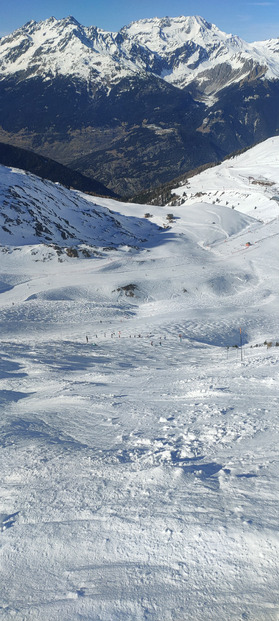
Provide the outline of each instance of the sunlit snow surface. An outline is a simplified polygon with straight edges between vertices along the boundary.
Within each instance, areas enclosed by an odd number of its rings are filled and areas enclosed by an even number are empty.
[[[239,206],[197,202],[179,207],[136,206],[87,197],[48,184],[46,197],[57,208],[50,215],[56,245],[59,241],[59,226],[68,202],[69,225],[75,226],[76,238],[84,233],[85,204],[93,211],[91,233],[96,252],[89,258],[71,258],[47,244],[33,244],[27,237],[28,226],[21,212],[22,226],[8,222],[11,242],[19,226],[16,245],[9,245],[4,231],[0,250],[1,406],[1,479],[0,494],[1,550],[0,617],[4,621],[66,621],[78,619],[89,621],[275,621],[279,619],[278,456],[278,387],[279,383],[278,270],[279,205],[268,196],[267,187],[247,182],[246,193],[257,188],[266,201],[257,220],[257,210],[240,214],[244,199],[239,198]],[[46,220],[45,184],[28,175],[9,171],[11,185],[15,176],[24,193],[41,191],[41,211],[34,214]],[[97,244],[105,222],[112,237],[117,227],[117,250]],[[278,170],[271,157],[261,165],[261,175],[278,184]],[[248,178],[257,175],[260,153],[251,151],[245,165]],[[11,205],[3,197],[1,215],[11,217]],[[2,197],[8,196],[8,179],[2,175]],[[80,219],[71,201],[79,198],[82,208]],[[210,170],[211,190],[221,176]],[[163,228],[171,211],[175,217],[168,230]],[[136,231],[141,231],[140,243],[135,244]],[[235,171],[235,192],[239,177]],[[148,210],[153,218],[143,218]],[[243,345],[240,352],[240,327]]]

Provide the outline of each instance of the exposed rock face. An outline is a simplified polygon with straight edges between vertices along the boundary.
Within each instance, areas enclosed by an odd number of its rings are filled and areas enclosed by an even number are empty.
[[[219,159],[233,150],[247,146],[276,133],[278,124],[277,110],[279,69],[277,40],[250,45],[237,37],[226,34],[199,17],[188,17],[142,20],[124,28],[118,33],[109,33],[94,27],[84,28],[73,17],[62,20],[52,18],[40,23],[30,22],[9,36],[0,40],[0,141],[30,149],[54,159],[98,180],[118,193],[127,196],[170,179],[208,161]]]

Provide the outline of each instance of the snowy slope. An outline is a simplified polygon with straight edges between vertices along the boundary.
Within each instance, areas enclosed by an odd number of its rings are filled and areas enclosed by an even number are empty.
[[[196,203],[197,199],[203,203],[218,204],[234,208],[250,216],[267,221],[278,217],[279,213],[279,137],[273,137],[259,144],[242,154],[226,160],[218,166],[208,169],[198,175],[188,179],[186,184],[174,189],[174,193],[182,198],[180,202],[186,206]]]
[[[119,33],[106,32],[96,27],[83,27],[72,16],[58,21],[53,17],[38,23],[33,21],[0,40],[0,75],[1,79],[14,74],[27,78],[40,76],[47,80],[59,75],[70,76],[86,81],[93,91],[99,88],[110,90],[112,84],[116,84],[125,77],[150,73],[166,80],[181,89],[194,82],[200,85],[208,96],[215,94],[222,88],[247,77],[255,71],[257,75],[271,79],[279,77],[279,66],[276,40],[249,44],[237,37],[223,32],[199,16],[141,20],[121,29]]]
[[[276,161],[270,158],[271,147],[269,141],[241,157],[235,161],[234,181],[240,205],[236,208],[198,199],[190,204],[168,207],[149,207],[91,198],[17,171],[1,169],[1,212],[11,233],[0,230],[0,348],[0,465],[1,471],[0,494],[0,616],[2,621],[67,621],[71,619],[110,621],[243,621],[278,621],[278,596],[278,401],[279,367],[278,289],[279,285],[278,256],[279,223],[268,196],[259,220],[258,209],[247,214],[240,178],[244,170],[257,180],[259,174],[274,181]],[[44,223],[61,254],[34,233],[30,212]],[[70,257],[62,250],[70,241],[61,237],[59,226],[71,233],[80,257]],[[96,246],[87,258],[79,251],[85,241]],[[222,191],[232,191],[224,163]],[[192,180],[194,192],[204,187],[203,178]],[[258,187],[263,196],[267,195],[266,185]],[[103,247],[110,237],[114,244]]]
[[[100,207],[95,203],[96,199],[73,190],[68,190],[63,186],[39,178],[29,173],[0,166],[0,244],[13,244],[28,245],[40,242],[69,246],[77,244],[105,245],[134,244],[142,243],[141,237],[152,235],[154,227],[148,222],[133,218],[124,218],[119,214],[111,214],[107,208]]]

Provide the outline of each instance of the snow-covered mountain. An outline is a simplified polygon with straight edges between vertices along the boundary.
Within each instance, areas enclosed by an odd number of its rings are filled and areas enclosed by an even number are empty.
[[[275,45],[270,45],[270,41],[250,44],[236,36],[222,32],[218,27],[197,16],[187,17],[143,20],[135,22],[123,30],[138,42],[152,52],[162,65],[161,77],[179,88],[183,88],[195,84],[195,93],[209,102],[208,97],[217,94],[219,90],[232,84],[248,78],[254,72],[268,78],[279,78],[279,63]]]
[[[107,32],[95,27],[83,27],[72,17],[59,20],[52,18],[38,23],[31,21],[0,41],[0,140],[35,151],[94,178],[122,196],[132,196],[141,191],[169,180],[190,169],[210,161],[222,160],[227,154],[276,134],[278,130],[278,105],[279,77],[278,40],[249,44],[237,37],[223,32],[199,16],[142,20],[125,26],[117,33]]]
[[[132,43],[130,39],[125,40],[119,35],[103,31],[98,28],[86,28],[80,25],[73,17],[57,20],[53,17],[45,21],[37,23],[32,21],[0,41],[1,72],[2,76],[9,75],[20,72],[27,72],[28,77],[43,76],[45,80],[58,75],[69,76],[84,79],[90,84],[94,82],[95,88],[109,87],[109,83],[119,82],[123,78],[141,69],[141,62],[139,53],[138,65],[130,58]]]
[[[47,80],[57,76],[69,76],[85,80],[91,88],[104,88],[109,92],[112,85],[120,82],[123,78],[141,73],[151,73],[180,88],[184,88],[194,82],[205,95],[215,94],[222,88],[247,77],[254,72],[268,78],[279,78],[278,41],[271,41],[249,44],[237,37],[220,31],[216,26],[207,22],[199,16],[161,19],[157,18],[137,21],[121,29],[119,33],[106,32],[96,27],[84,27],[72,17],[60,20],[52,18],[39,23],[32,21],[0,40],[0,78],[15,74],[31,77],[40,76]]]

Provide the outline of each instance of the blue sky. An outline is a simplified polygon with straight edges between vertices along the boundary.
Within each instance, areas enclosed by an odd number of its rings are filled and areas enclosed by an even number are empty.
[[[58,19],[72,14],[83,26],[94,25],[104,29],[116,31],[133,20],[158,16],[200,15],[226,32],[236,34],[248,41],[279,37],[279,0],[272,1],[216,0],[143,0],[136,1],[130,0],[18,0],[5,0],[0,7],[0,36],[8,34],[31,19],[38,21],[54,16]]]

